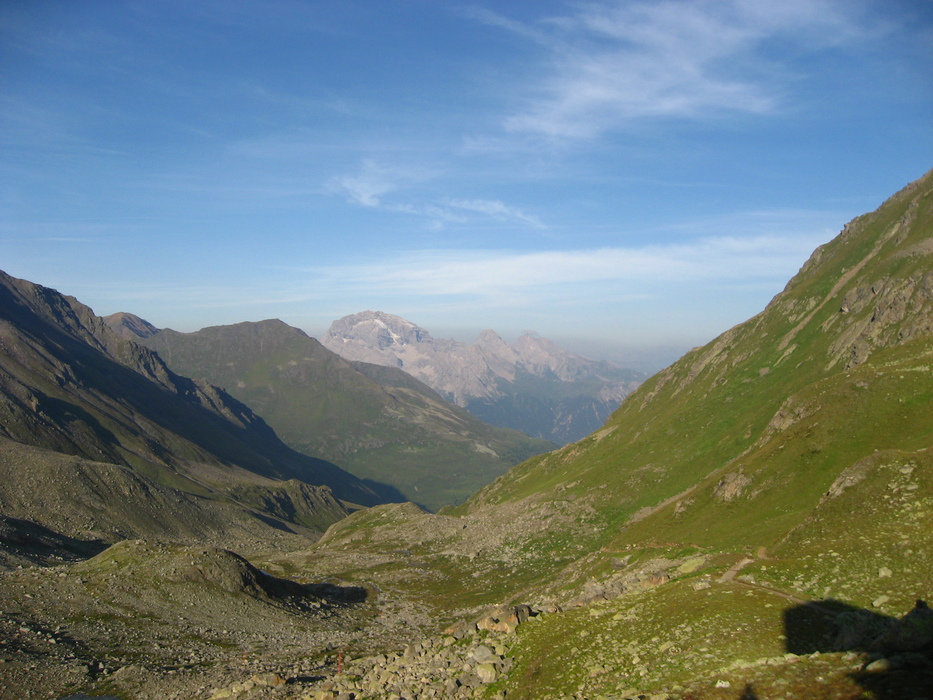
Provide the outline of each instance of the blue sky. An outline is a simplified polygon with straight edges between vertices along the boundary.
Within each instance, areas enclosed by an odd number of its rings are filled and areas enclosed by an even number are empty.
[[[763,0],[571,2],[474,2],[406,0],[228,2],[4,0],[0,13],[0,269],[76,296],[100,314],[129,310],[162,327],[180,330],[276,317],[318,336],[338,317],[371,308],[404,316],[439,336],[471,341],[486,327],[509,339],[529,329],[590,355],[621,357],[648,347],[698,345],[760,311],[820,243],[933,166],[933,3],[928,0]]]

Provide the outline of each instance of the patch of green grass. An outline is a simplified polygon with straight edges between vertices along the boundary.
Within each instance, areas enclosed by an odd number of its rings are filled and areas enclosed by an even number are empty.
[[[933,526],[929,515],[933,510],[933,456],[925,450],[919,453],[881,452],[866,460],[852,474],[861,478],[837,495],[826,497],[808,520],[807,526],[794,532],[774,550],[777,561],[759,563],[755,575],[775,585],[813,597],[832,597],[881,614],[900,616],[911,608],[916,599],[933,600],[933,580],[928,574],[933,568]]]
[[[684,580],[639,593],[554,615],[546,615],[519,628],[518,644],[512,647],[517,663],[506,685],[509,697],[533,699],[552,693],[565,695],[578,691],[589,697],[641,691],[651,692],[711,676],[724,669],[766,658],[782,657],[785,652],[783,613],[788,603],[772,592],[735,585],[723,585],[696,592]]]

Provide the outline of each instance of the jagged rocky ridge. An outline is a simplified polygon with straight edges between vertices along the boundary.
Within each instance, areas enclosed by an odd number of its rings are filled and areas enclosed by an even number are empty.
[[[423,382],[451,401],[491,424],[515,429],[562,445],[579,439],[599,428],[609,415],[643,378],[640,373],[564,351],[551,341],[528,332],[510,345],[492,330],[484,330],[473,345],[447,339],[436,339],[426,330],[402,318],[382,312],[367,311],[348,316],[334,322],[322,338],[325,347],[350,360],[400,368]]]

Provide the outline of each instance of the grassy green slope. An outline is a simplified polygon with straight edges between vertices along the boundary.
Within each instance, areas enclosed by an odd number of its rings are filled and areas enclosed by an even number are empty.
[[[877,447],[915,449],[929,443],[931,426],[926,412],[909,409],[924,405],[929,374],[918,368],[902,386],[894,386],[899,375],[874,354],[888,346],[903,347],[905,362],[924,355],[933,319],[933,227],[930,190],[933,178],[929,175],[892,198],[876,212],[853,221],[835,241],[823,246],[761,314],[729,331],[646,382],[596,434],[565,449],[520,465],[471,499],[470,510],[562,489],[586,499],[608,518],[605,539],[619,543],[642,541],[645,532],[663,532],[672,541],[729,546],[768,545],[807,514],[842,469]],[[757,494],[748,516],[758,524],[752,529],[740,520],[738,501],[710,495],[723,478],[739,483],[745,501]],[[630,524],[632,514],[657,507],[668,499],[681,506],[677,523],[660,512]],[[627,525],[631,533],[618,532]]]
[[[915,600],[932,598],[933,459],[933,176],[929,174],[888,200],[878,211],[854,220],[837,239],[822,247],[762,313],[691,353],[644,384],[596,434],[572,446],[522,464],[475,496],[460,512],[476,518],[508,506],[569,499],[579,505],[578,521],[591,525],[575,537],[588,553],[546,579],[577,591],[585,581],[618,578],[610,562],[625,559],[629,572],[666,556],[669,582],[544,619],[520,636],[516,669],[502,686],[514,698],[539,698],[575,690],[587,696],[673,688],[697,697],[737,697],[738,688],[762,697],[798,690],[808,697],[880,697],[899,684],[928,682],[921,671],[877,675],[855,672],[846,651],[864,649],[872,635],[847,646],[839,636],[849,618],[879,627],[909,610]],[[837,651],[820,660],[783,657],[785,652]],[[733,579],[726,573],[732,563],[742,572]],[[697,566],[676,566],[693,556]],[[815,609],[800,606],[812,600],[821,601]]]
[[[459,502],[522,460],[553,446],[549,443],[528,437],[516,431],[494,428],[440,398],[435,392],[397,370],[348,363],[299,330],[276,320],[201,329],[198,333],[161,332],[140,342],[156,350],[174,370],[225,386],[230,393],[256,410],[291,447],[309,455],[332,461],[361,478],[394,488],[394,498],[416,501],[431,509]]]
[[[332,527],[312,554],[289,565],[363,582],[376,581],[385,594],[415,600],[441,624],[477,616],[482,606],[499,603],[561,604],[563,612],[543,614],[519,627],[509,652],[515,665],[509,676],[486,688],[488,698],[504,690],[509,698],[630,697],[665,691],[678,698],[796,697],[821,698],[919,697],[933,678],[915,667],[880,673],[861,671],[873,634],[910,609],[915,599],[933,599],[933,519],[933,254],[933,175],[928,175],[891,198],[877,211],[854,220],[836,239],[821,248],[762,313],[692,352],[632,393],[601,430],[576,443],[518,465],[458,507],[433,516],[392,505],[355,513]],[[852,621],[865,626],[856,638],[840,638]]]

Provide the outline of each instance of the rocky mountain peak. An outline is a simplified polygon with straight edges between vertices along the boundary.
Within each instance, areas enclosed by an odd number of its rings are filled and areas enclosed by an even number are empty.
[[[526,370],[534,374],[541,374],[552,372],[564,381],[572,381],[577,370],[582,366],[591,366],[597,363],[587,358],[565,351],[551,341],[536,334],[526,332],[516,340],[513,346]]]
[[[403,366],[406,362],[405,357],[407,347],[423,345],[430,347],[434,341],[426,330],[400,317],[379,311],[366,311],[347,316],[334,322],[321,340],[324,346],[348,360],[366,362],[387,366]]]
[[[50,324],[55,327],[56,331],[101,350],[106,350],[116,340],[101,319],[95,315],[92,310],[72,297],[63,295],[53,289],[44,287],[25,280],[15,278],[0,270],[0,305],[3,309],[5,318],[14,323],[24,323],[31,331],[44,324]]]
[[[480,333],[475,342],[476,346],[483,349],[496,350],[507,347],[508,346],[498,333],[491,329],[486,329]]]
[[[491,329],[484,330],[472,345],[450,339],[435,339],[423,328],[402,318],[382,312],[365,311],[336,320],[321,340],[322,344],[345,359],[401,368],[445,397],[494,425],[513,428],[559,443],[578,438],[599,427],[621,400],[642,379],[639,374],[613,365],[564,351],[551,341],[528,332],[511,345]],[[585,425],[577,425],[577,414],[588,415]],[[537,416],[531,424],[522,419],[523,413]],[[592,379],[600,386],[594,390]]]
[[[136,315],[124,312],[118,312],[113,314],[103,317],[104,322],[109,326],[111,330],[124,340],[131,340],[144,339],[152,336],[160,331],[152,324]]]
[[[478,353],[493,372],[500,376],[507,376],[514,380],[515,367],[520,363],[520,355],[513,347],[505,342],[495,331],[487,329],[480,334],[472,347]]]

